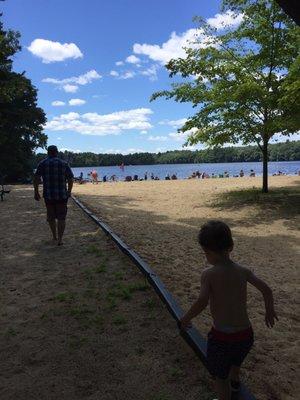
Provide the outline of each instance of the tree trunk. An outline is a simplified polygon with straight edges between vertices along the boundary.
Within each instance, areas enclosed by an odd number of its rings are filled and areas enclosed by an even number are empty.
[[[268,141],[264,139],[262,152],[263,154],[263,183],[262,192],[264,193],[268,193]]]

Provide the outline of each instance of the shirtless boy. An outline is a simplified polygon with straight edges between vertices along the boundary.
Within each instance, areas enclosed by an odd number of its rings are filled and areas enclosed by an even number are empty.
[[[247,283],[251,284],[262,293],[265,305],[265,322],[268,328],[273,327],[277,317],[275,312],[272,291],[268,285],[248,269],[237,264],[230,259],[230,254],[233,248],[233,242],[230,228],[224,223],[220,221],[210,221],[203,225],[199,233],[199,242],[206,256],[208,263],[212,265],[204,270],[201,277],[201,285],[200,294],[198,299],[180,321],[181,329],[189,328],[191,320],[202,312],[210,302],[210,309],[213,320],[213,326],[208,335],[207,352],[209,371],[215,379],[218,400],[230,400],[232,391],[238,391],[240,386],[239,373],[241,365],[253,345],[253,331],[247,313]]]

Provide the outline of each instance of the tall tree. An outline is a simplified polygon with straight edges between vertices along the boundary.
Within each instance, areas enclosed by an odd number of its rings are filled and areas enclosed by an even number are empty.
[[[0,175],[6,176],[8,181],[15,181],[27,177],[30,172],[30,161],[34,151],[37,147],[46,147],[47,136],[43,132],[43,126],[46,121],[45,115],[43,110],[37,106],[37,90],[32,84],[30,80],[25,77],[24,73],[20,74],[12,71],[12,58],[17,52],[21,50],[19,43],[20,34],[11,30],[5,31],[0,20]]]
[[[180,75],[187,79],[181,83],[173,83],[171,89],[153,93],[152,100],[162,96],[168,99],[172,98],[180,102],[190,102],[197,110],[196,114],[190,117],[179,131],[190,133],[187,139],[187,144],[194,144],[201,142],[213,147],[229,143],[241,143],[245,145],[255,142],[263,154],[263,192],[268,192],[268,147],[270,139],[276,134],[289,135],[300,130],[300,60],[299,53],[300,29],[273,0],[224,0],[222,10],[230,18],[236,16],[242,22],[236,27],[215,28],[199,17],[199,38],[186,51],[188,57],[171,60],[166,66],[171,76]]]

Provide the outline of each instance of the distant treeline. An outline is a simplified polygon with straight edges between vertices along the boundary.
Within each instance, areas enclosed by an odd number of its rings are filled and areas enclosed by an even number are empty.
[[[262,154],[257,146],[247,146],[243,147],[228,147],[200,150],[193,151],[189,150],[181,150],[169,151],[161,153],[137,153],[125,155],[119,154],[97,154],[89,152],[75,153],[67,151],[59,153],[59,156],[69,162],[72,167],[112,166],[124,164],[127,165],[142,165],[165,164],[210,163],[243,162],[256,162],[262,160]],[[300,141],[288,142],[269,145],[269,161],[296,161],[300,160]],[[32,161],[32,167],[35,168],[38,162],[45,158],[45,154],[40,153],[35,155]]]

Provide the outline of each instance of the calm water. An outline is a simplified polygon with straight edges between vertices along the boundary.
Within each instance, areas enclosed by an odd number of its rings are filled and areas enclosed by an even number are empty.
[[[167,174],[171,175],[175,173],[179,179],[184,179],[186,178],[196,171],[204,172],[210,175],[213,173],[216,175],[221,174],[227,171],[232,176],[237,175],[242,168],[246,176],[249,175],[250,170],[253,169],[257,175],[262,175],[262,162],[245,162],[243,163],[218,163],[196,164],[167,164],[147,165],[125,166],[123,173],[119,166],[99,167],[92,167],[72,168],[75,176],[79,176],[80,173],[83,172],[83,177],[87,179],[88,177],[88,173],[95,169],[98,173],[100,179],[102,180],[103,176],[106,175],[108,179],[113,175],[117,176],[119,180],[124,180],[125,176],[138,174],[139,178],[143,178],[145,173],[148,172],[148,180],[151,173],[163,180]],[[269,174],[271,175],[280,171],[281,171],[289,175],[295,175],[300,169],[300,161],[293,161],[289,162],[269,162]]]

